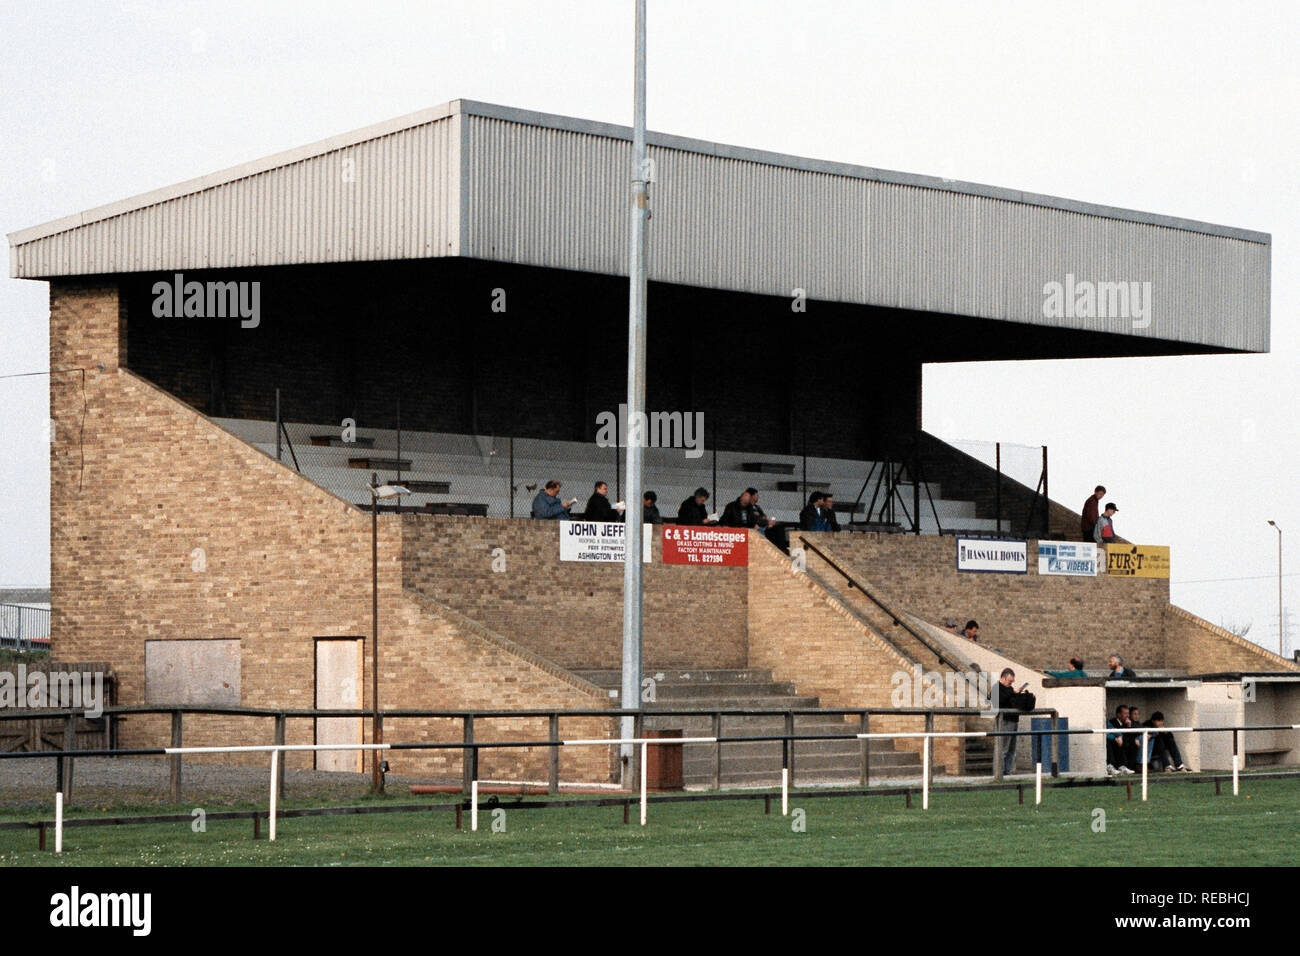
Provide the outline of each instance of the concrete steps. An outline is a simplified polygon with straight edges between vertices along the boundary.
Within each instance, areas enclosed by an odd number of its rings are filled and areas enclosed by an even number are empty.
[[[819,698],[799,695],[792,684],[775,679],[769,670],[658,670],[647,668],[644,675],[655,680],[655,701],[646,705],[645,729],[649,732],[677,729],[684,737],[715,735],[713,711],[735,709],[790,710],[818,708]],[[683,776],[686,787],[712,787],[720,749],[721,753],[720,785],[725,787],[772,786],[780,783],[782,747],[780,742],[756,740],[721,744],[683,744]],[[795,741],[792,753],[794,783],[859,783],[864,742],[853,739]],[[891,740],[868,741],[871,778],[920,777],[921,761],[917,752],[896,750]],[[785,715],[721,716],[721,736],[760,736],[786,733]],[[855,733],[858,720],[830,714],[794,715],[794,732],[817,735]],[[582,670],[574,673],[610,691],[620,686],[620,672]],[[657,714],[666,710],[699,712],[683,714]]]

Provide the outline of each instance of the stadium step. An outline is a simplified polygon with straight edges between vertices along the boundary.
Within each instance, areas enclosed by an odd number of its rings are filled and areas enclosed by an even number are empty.
[[[646,704],[645,730],[650,733],[667,730],[680,731],[683,736],[714,736],[713,712],[740,709],[763,710],[814,710],[821,704],[817,697],[800,696],[793,684],[776,679],[770,670],[693,670],[646,667],[643,674],[654,679],[656,701]],[[720,784],[725,787],[769,786],[780,782],[781,742],[757,740],[721,744],[682,744],[683,780],[687,787],[704,787],[712,785],[719,745],[721,749]],[[796,741],[792,746],[795,782],[852,784],[860,781],[862,742],[852,738]],[[896,749],[892,740],[868,741],[871,778],[919,777],[922,767],[919,752]],[[779,714],[721,716],[722,737],[751,737],[786,733],[786,717]],[[851,734],[859,728],[857,719],[834,714],[794,714],[794,732],[816,735]],[[580,670],[575,674],[611,692],[620,688],[620,672],[607,670]],[[671,709],[699,712],[684,714],[664,714]]]

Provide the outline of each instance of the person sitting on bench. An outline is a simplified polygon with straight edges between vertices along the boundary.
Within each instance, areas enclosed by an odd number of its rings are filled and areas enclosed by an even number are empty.
[[[1150,749],[1149,760],[1151,770],[1169,772],[1192,772],[1183,764],[1178,747],[1171,732],[1161,732],[1149,735]],[[1165,720],[1162,712],[1156,710],[1142,726],[1157,728],[1164,728]]]

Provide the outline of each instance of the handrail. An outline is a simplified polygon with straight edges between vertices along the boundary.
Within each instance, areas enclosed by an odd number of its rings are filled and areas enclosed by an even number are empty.
[[[811,549],[846,580],[850,586],[857,589],[883,611],[891,617],[895,626],[900,626],[935,655],[941,663],[957,671],[961,670],[960,666],[946,657],[943,653],[903,620],[901,616],[883,602],[840,566],[821,549],[804,537],[800,539],[803,547]]]

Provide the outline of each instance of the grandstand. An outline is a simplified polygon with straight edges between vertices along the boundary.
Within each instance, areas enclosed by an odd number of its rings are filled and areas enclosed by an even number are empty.
[[[621,494],[620,449],[597,443],[597,419],[623,401],[628,130],[605,124],[461,100],[10,235],[12,275],[51,284],[51,640],[55,659],[110,662],[123,705],[496,711],[609,709],[620,660],[622,569],[561,560],[556,525],[526,518],[533,494],[550,477],[582,501],[599,478]],[[1170,605],[1168,578],[1037,574],[1039,543],[1077,537],[1079,516],[1037,488],[1010,480],[919,428],[925,362],[1254,352],[1268,349],[1270,237],[1251,231],[1001,189],[654,134],[646,407],[704,415],[700,446],[646,449],[645,487],[656,490],[665,519],[700,484],[718,509],[752,484],[769,515],[792,523],[812,490],[833,491],[848,534],[791,531],[789,555],[751,530],[746,564],[709,568],[666,563],[658,536],[646,572],[644,670],[662,694],[647,706],[647,729],[693,731],[716,709],[888,708],[898,673],[1012,666],[1074,727],[1099,727],[1114,703],[1131,697],[1187,720],[1298,721],[1300,667]],[[965,573],[957,567],[955,534],[1023,539],[1024,573]],[[797,747],[796,766],[827,782],[858,778],[859,745],[820,742]],[[1145,676],[1137,685],[1056,681],[1044,673],[1082,652],[1092,673],[1115,650]],[[771,782],[779,746],[735,744],[722,783]],[[346,716],[291,726],[288,743],[366,742],[369,724]],[[252,719],[215,713],[187,725],[187,744],[265,736]],[[545,780],[548,755],[517,750],[485,754],[484,776]],[[400,772],[444,781],[464,775],[459,751],[393,755]],[[612,756],[592,747],[560,756],[564,779],[608,783]],[[387,739],[453,740],[460,729],[429,718],[391,717]],[[880,775],[916,773],[917,741],[896,740],[869,754]],[[947,773],[987,772],[988,753],[939,740],[933,757]],[[1045,288],[1078,280],[1100,291],[1089,309],[1046,310]],[[1267,731],[1254,762],[1300,763],[1295,731]],[[127,746],[167,739],[166,717],[142,714],[121,728]],[[546,718],[493,718],[492,732],[538,739]],[[411,493],[371,511],[371,479],[407,482]],[[710,755],[687,745],[683,771],[688,786],[711,777]],[[1222,740],[1184,748],[1197,768],[1224,768]],[[1147,312],[1125,313],[1121,285],[1152,282]],[[969,615],[982,622],[978,647],[936,626]],[[574,716],[565,733],[609,737],[613,720]],[[1097,771],[1096,752],[1078,738],[1069,741],[1073,769]],[[919,730],[916,716],[872,717],[879,731]],[[800,717],[798,729],[848,727],[843,714]],[[199,282],[192,310],[157,293]],[[771,718],[736,717],[735,732],[763,733]],[[938,715],[934,729],[954,731],[982,718]],[[378,671],[370,582],[379,608]]]

